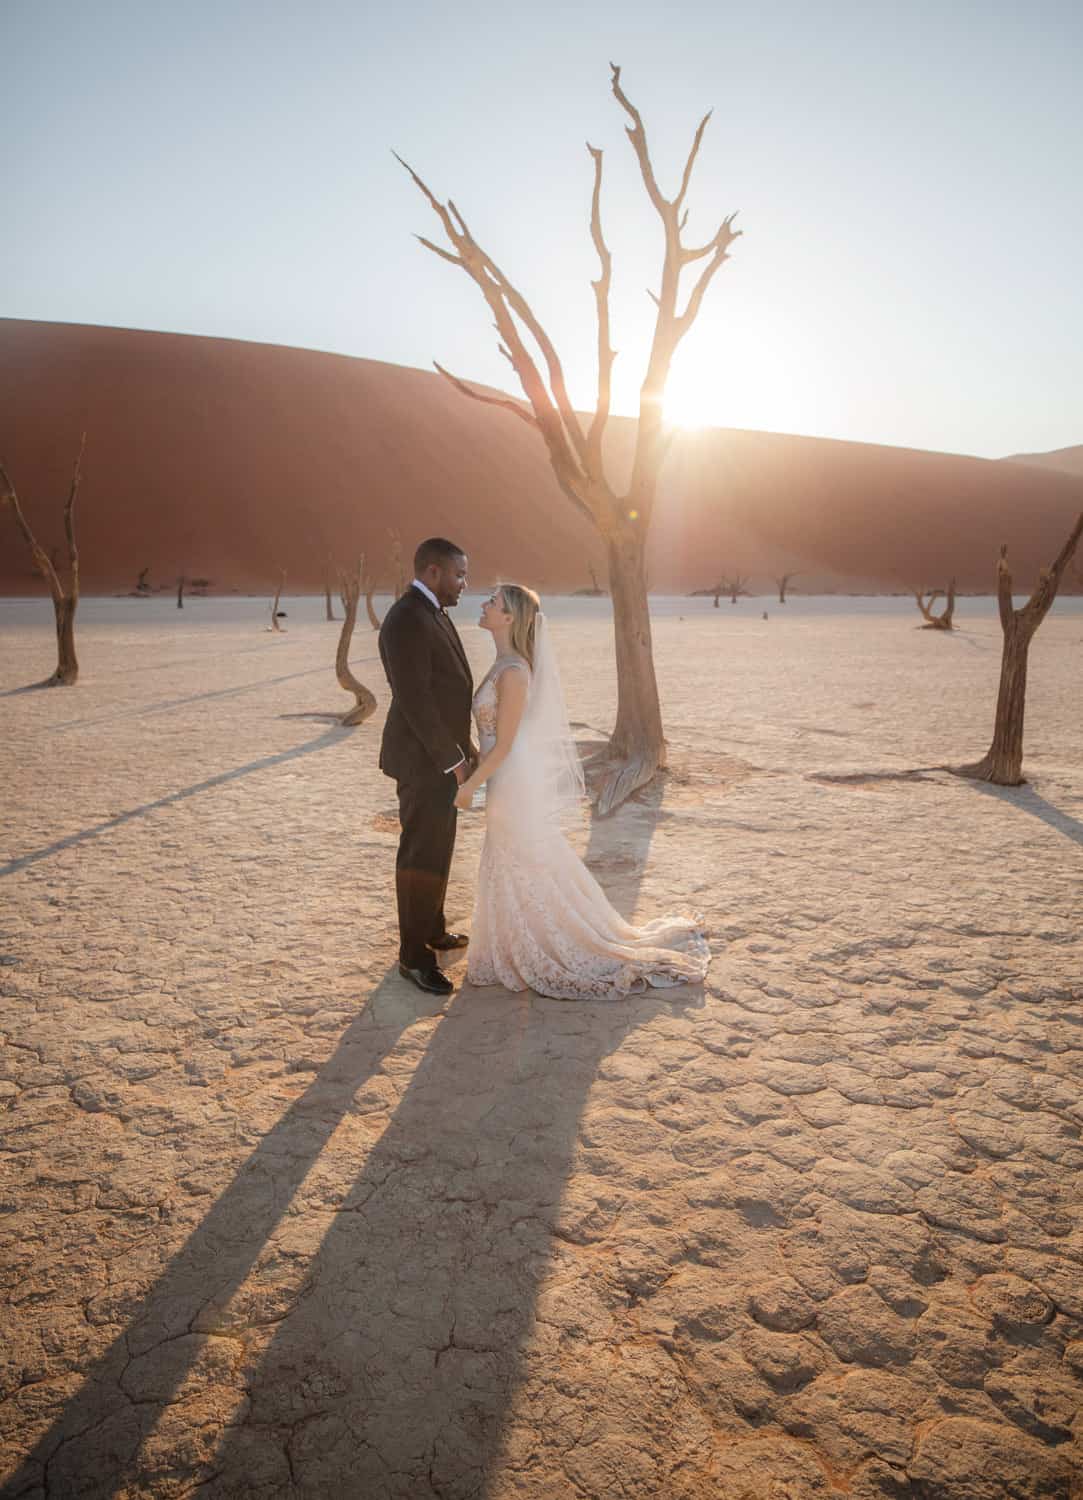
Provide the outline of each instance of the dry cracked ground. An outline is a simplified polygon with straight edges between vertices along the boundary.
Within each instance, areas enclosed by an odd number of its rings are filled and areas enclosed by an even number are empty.
[[[1078,720],[1079,615],[1052,615],[1034,648],[1028,787],[993,793],[926,767],[984,749],[999,646],[993,613],[974,614],[957,641],[919,634],[905,614],[794,613],[784,620],[660,610],[655,636],[675,766],[666,782],[583,834],[587,859],[625,912],[697,908],[707,916],[715,958],[706,987],[577,1005],[463,986],[447,1004],[429,1003],[394,973],[393,799],[373,763],[379,720],[353,732],[334,727],[333,634],[314,601],[294,600],[285,636],[267,637],[251,601],[195,602],[179,620],[158,603],[87,601],[82,616],[83,683],[72,692],[18,693],[50,665],[47,606],[0,604],[4,780],[2,948],[0,1469],[4,1496],[393,1500],[716,1500],[1066,1500],[1083,1492],[1079,1437],[1083,1334],[1081,1140],[1083,769]],[[567,609],[556,621],[573,711],[589,739],[613,709],[605,615]],[[481,825],[464,817],[450,912],[466,918]],[[383,699],[367,632],[353,654]],[[474,663],[484,668],[485,641],[463,629]]]

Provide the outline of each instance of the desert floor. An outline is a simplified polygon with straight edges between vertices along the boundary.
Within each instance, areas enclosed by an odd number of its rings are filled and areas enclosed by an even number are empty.
[[[1032,645],[1025,787],[988,789],[930,768],[977,758],[989,744],[1001,634],[992,600],[960,600],[958,634],[923,632],[908,600],[656,600],[654,632],[673,770],[662,783],[581,835],[589,864],[625,913],[702,910],[715,954],[707,985],[582,1005],[468,987],[432,1005],[395,972],[393,787],[375,768],[386,689],[363,621],[352,654],[382,705],[368,725],[345,731],[322,599],[287,599],[287,633],[268,634],[263,600],[84,600],[78,617],[82,680],[73,690],[27,691],[55,662],[48,601],[0,601],[2,1071],[0,1426],[5,1495],[540,1500],[802,1500],[830,1496],[979,1500],[1081,1494],[1079,1373],[1083,1370],[1083,1104],[1083,600],[1060,599]],[[572,716],[589,742],[610,724],[615,695],[607,601],[551,602]],[[467,922],[483,821],[461,818],[448,915]],[[457,616],[478,676],[490,657],[470,599]]]

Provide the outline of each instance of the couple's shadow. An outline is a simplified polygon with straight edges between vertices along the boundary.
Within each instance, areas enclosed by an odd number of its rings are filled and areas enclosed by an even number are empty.
[[[47,1464],[46,1493],[68,1497],[197,1493],[204,1497],[343,1496],[366,1500],[442,1500],[483,1494],[520,1372],[521,1352],[550,1255],[553,1225],[574,1163],[580,1118],[601,1060],[656,1014],[703,1005],[700,988],[651,991],[622,1001],[569,1004],[495,989],[462,988],[449,1003],[429,1002],[393,972],[378,985],[320,1073],[261,1141],[28,1460],[11,1494],[34,1491]],[[371,1105],[398,1080],[403,1084],[378,1137]],[[645,856],[653,807],[634,814],[633,841]],[[352,1181],[340,1165],[354,1139],[360,1170]]]

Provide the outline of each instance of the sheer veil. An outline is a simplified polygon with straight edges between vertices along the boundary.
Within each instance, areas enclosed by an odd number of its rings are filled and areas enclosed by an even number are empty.
[[[534,660],[527,703],[512,750],[501,770],[502,792],[513,792],[517,800],[517,819],[528,823],[535,834],[568,826],[585,807],[585,788],[583,771],[569,723],[560,674],[546,616],[538,610],[535,623]]]

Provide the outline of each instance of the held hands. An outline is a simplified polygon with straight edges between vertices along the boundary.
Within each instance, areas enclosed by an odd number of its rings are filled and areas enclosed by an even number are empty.
[[[472,807],[473,791],[473,787],[467,782],[463,782],[459,787],[454,798],[454,806],[461,810],[468,810]]]

